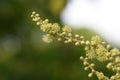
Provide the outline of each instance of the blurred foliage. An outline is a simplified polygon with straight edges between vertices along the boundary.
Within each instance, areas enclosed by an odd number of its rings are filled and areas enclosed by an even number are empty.
[[[75,47],[71,44],[66,44],[55,42],[48,44],[42,42],[41,38],[43,33],[41,33],[37,27],[36,28],[30,17],[32,11],[36,11],[40,13],[43,18],[47,18],[52,22],[57,22],[61,24],[62,25],[60,21],[60,14],[62,10],[66,4],[67,0],[0,0],[0,80],[91,80],[87,78],[87,72],[83,71],[83,67],[79,59],[79,55],[84,55],[84,51],[82,46],[80,47]],[[89,36],[90,35],[95,33],[88,33],[84,33]],[[82,32],[89,32],[87,31],[81,30],[83,31],[79,31],[79,33]]]

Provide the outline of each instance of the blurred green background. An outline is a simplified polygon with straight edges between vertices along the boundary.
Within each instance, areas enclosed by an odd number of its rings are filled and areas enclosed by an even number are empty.
[[[90,71],[84,71],[84,68],[81,61],[79,59],[80,56],[85,54],[83,46],[77,47],[72,44],[64,44],[63,42],[59,42],[55,41],[49,44],[45,43],[41,40],[43,34],[31,19],[30,16],[32,11],[37,11],[43,18],[47,18],[52,22],[57,22],[62,25],[60,18],[60,14],[61,12],[64,8],[67,2],[67,0],[0,0],[0,80],[91,80],[91,78],[88,78],[87,75]],[[89,38],[95,33],[85,29],[81,29],[79,30],[74,30],[75,33],[79,33],[84,35],[88,38]],[[96,80],[96,78],[92,78],[92,80]],[[101,66],[98,68],[102,70]]]

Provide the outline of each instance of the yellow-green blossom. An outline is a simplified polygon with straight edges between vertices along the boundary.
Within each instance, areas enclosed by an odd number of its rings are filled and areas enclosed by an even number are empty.
[[[72,31],[70,27],[66,26],[65,25],[62,29],[62,31],[67,33],[71,33],[71,31]]]
[[[46,34],[45,36],[44,34],[42,40],[45,42],[49,43],[53,41],[53,37],[49,34]]]
[[[81,60],[83,61],[83,65],[86,67],[83,69],[88,70],[88,68],[91,72],[88,75],[88,77],[93,77],[91,76],[96,75],[98,79],[99,80],[120,80],[120,53],[119,49],[115,48],[111,48],[111,46],[104,41],[98,36],[94,36],[90,39],[92,40],[87,40],[82,36],[78,34],[73,35],[72,32],[71,28],[67,26],[64,26],[61,30],[59,24],[57,23],[50,23],[48,19],[42,20],[39,14],[33,11],[31,15],[32,20],[37,23],[35,24],[41,28],[39,29],[46,33],[48,34],[43,35],[42,41],[43,40],[45,42],[49,43],[53,41],[53,38],[57,38],[59,42],[60,41],[63,41],[65,43],[74,43],[74,45],[79,46],[79,45],[83,45],[85,46],[85,50],[86,54],[85,57],[81,56],[80,59]],[[105,76],[103,72],[101,71],[102,72],[97,71],[94,67],[95,67],[95,64],[93,63],[88,62],[93,60],[91,59],[95,59],[101,62],[107,61],[106,67],[107,69],[111,69],[115,74],[114,74],[109,77]]]

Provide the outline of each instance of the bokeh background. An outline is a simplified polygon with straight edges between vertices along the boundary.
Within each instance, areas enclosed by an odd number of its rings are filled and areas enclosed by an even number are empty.
[[[37,11],[44,18],[42,19],[47,18],[52,22],[56,22],[60,24],[61,25],[63,25],[60,19],[60,16],[61,12],[64,8],[66,6],[67,0],[0,0],[0,80],[92,80],[97,80],[95,76],[92,78],[88,78],[87,75],[90,71],[84,71],[84,68],[81,61],[79,59],[80,56],[85,54],[84,51],[84,46],[77,46],[77,47],[72,44],[64,44],[63,42],[59,42],[55,41],[49,44],[45,43],[41,40],[43,34],[31,19],[30,16],[32,12],[33,11]],[[84,29],[73,29],[74,34],[75,33],[79,33],[83,35],[88,39],[94,34],[96,34],[96,33],[90,30]],[[97,67],[98,69],[104,71],[108,76],[110,72],[106,70],[102,64],[99,64]]]

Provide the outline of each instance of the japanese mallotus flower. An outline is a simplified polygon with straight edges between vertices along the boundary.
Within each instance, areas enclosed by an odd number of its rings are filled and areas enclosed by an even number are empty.
[[[86,28],[95,30],[99,34],[105,39],[112,44],[116,46],[119,46],[120,48],[120,35],[119,37],[120,33],[120,0],[69,0],[68,3],[63,11],[61,15],[61,18],[64,24],[66,24],[72,27],[73,25],[73,28]]]

